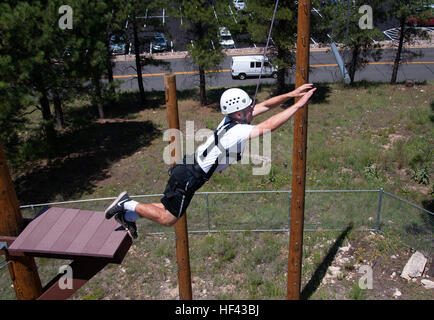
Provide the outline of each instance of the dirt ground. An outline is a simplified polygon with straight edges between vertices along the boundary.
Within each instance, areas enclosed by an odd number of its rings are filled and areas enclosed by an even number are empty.
[[[426,256],[427,260],[424,271],[422,275],[409,281],[400,276],[407,262],[416,251],[401,244],[391,235],[382,235],[371,232],[365,235],[361,234],[357,237],[351,236],[347,245],[340,247],[324,278],[318,291],[312,298],[320,298],[324,292],[328,292],[331,298],[339,299],[388,300],[434,300],[434,289],[426,289],[420,281],[424,279],[434,281],[434,277],[428,274],[432,263],[431,258]],[[368,281],[369,275],[366,270],[372,270],[372,286],[370,287]]]

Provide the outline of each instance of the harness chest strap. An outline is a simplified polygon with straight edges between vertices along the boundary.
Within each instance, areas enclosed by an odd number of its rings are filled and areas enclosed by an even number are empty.
[[[227,132],[232,128],[237,125],[237,123],[232,121],[231,121],[221,127],[221,131],[218,127],[214,132],[214,144],[209,145],[204,151],[202,154],[202,158],[206,157],[208,153],[208,149],[210,150],[215,147],[219,145],[219,139]],[[212,175],[218,166],[220,157],[217,157],[217,158],[214,163],[209,170],[207,174],[207,178],[209,179]],[[229,149],[225,149],[225,152],[226,158],[230,158],[230,154]],[[237,160],[238,162],[241,158],[241,150],[238,150],[237,155]]]

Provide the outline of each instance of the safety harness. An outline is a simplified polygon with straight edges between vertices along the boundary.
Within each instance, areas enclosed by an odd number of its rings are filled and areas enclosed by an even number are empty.
[[[203,152],[200,156],[202,160],[207,156],[210,151],[216,146],[224,153],[226,157],[227,162],[230,157],[230,153],[229,149],[224,149],[219,143],[220,139],[232,128],[238,124],[227,117],[223,125],[219,128],[214,131],[214,143],[211,143]],[[221,156],[219,156],[211,167],[206,175],[206,178],[209,179],[212,175],[218,166]],[[241,160],[241,154],[242,152],[240,144],[237,144],[237,148],[236,159],[237,161]]]

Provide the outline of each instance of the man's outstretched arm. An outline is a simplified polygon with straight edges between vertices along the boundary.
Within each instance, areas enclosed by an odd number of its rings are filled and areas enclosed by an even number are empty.
[[[298,97],[302,97],[306,92],[308,90],[312,89],[313,84],[308,83],[310,84],[305,84],[299,87],[293,91],[268,99],[266,101],[256,104],[253,113],[253,117],[254,117],[267,111],[273,108],[281,105],[289,99],[292,98]]]
[[[297,110],[307,104],[310,98],[313,94],[317,88],[314,88],[307,92],[303,94],[303,95],[299,101],[289,108],[286,109],[279,113],[274,115],[268,119],[253,127],[253,128],[248,138],[254,138],[262,135],[268,131],[272,131],[278,128],[285,123],[294,115]]]

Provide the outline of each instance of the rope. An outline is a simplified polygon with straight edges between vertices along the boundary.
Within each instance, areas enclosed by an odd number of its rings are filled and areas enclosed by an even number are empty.
[[[339,8],[339,3],[337,3],[336,6],[334,18],[334,21],[333,22],[331,35],[330,38],[332,42],[333,40],[333,38],[335,30],[336,23],[338,10]]]
[[[253,101],[253,109],[257,101],[256,100],[258,91],[263,70],[265,62],[266,53],[268,49],[269,43],[274,22],[279,0],[276,0],[275,6],[271,23],[267,40],[266,45],[264,49],[263,57],[261,65],[261,69],[257,83],[255,94]]]
[[[333,38],[335,33],[337,16],[339,9],[340,1],[337,2],[335,11],[334,18],[331,35],[327,35],[330,39],[330,43],[331,47],[339,66],[339,68],[346,84],[349,84],[351,80],[345,66],[348,48],[349,29],[350,13],[350,4],[349,0],[347,0],[347,19],[345,37],[345,45],[343,55],[343,59],[341,56],[337,48]]]
[[[346,28],[345,43],[344,58],[344,64],[346,63],[346,59],[348,46],[349,30],[350,16],[350,2],[351,1],[347,0],[347,23]]]

